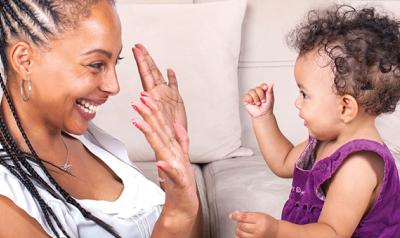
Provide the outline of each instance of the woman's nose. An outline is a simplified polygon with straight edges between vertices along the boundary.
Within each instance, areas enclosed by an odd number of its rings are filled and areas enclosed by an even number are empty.
[[[120,88],[117,76],[115,70],[111,71],[104,77],[104,78],[100,87],[102,91],[106,92],[111,95],[115,95],[119,93],[120,89]]]

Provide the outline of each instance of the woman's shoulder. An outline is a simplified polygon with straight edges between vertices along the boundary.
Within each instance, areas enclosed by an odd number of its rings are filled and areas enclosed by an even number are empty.
[[[48,225],[44,214],[40,207],[39,201],[37,200],[23,183],[16,175],[3,165],[0,165],[0,199],[4,206],[4,202],[12,202],[13,207],[20,209],[20,213],[28,216],[30,221],[35,221],[42,226],[45,231],[50,235],[52,235],[51,229]],[[56,216],[61,218],[65,225],[66,229],[68,229],[70,234],[76,234],[76,230],[74,230],[74,225],[69,225],[73,220],[69,215],[67,206],[61,201],[55,198],[43,188],[34,186],[41,197],[53,211]]]

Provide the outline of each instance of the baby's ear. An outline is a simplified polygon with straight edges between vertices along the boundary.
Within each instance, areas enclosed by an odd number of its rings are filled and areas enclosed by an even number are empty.
[[[339,110],[340,110],[340,118],[345,124],[349,123],[357,116],[359,109],[359,108],[358,104],[356,100],[353,96],[347,94],[340,97],[339,107],[340,106]]]

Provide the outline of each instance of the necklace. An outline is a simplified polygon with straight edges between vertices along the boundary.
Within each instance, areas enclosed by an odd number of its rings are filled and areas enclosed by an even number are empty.
[[[61,136],[62,141],[66,149],[67,153],[65,160],[65,162],[63,164],[57,165],[56,166],[65,172],[70,172],[70,171],[72,167],[72,166],[69,162],[69,150],[67,144],[65,142],[63,137]]]

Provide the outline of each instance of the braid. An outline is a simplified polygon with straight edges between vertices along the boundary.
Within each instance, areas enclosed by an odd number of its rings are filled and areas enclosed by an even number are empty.
[[[32,195],[34,199],[38,202],[41,209],[43,211],[46,222],[48,223],[51,229],[56,236],[59,237],[50,219],[50,215],[54,219],[58,226],[66,236],[68,236],[50,207],[44,201],[30,179],[29,179],[27,174],[22,168],[19,163],[24,160],[15,156],[15,151],[17,154],[19,150],[14,148],[9,148],[14,146],[10,145],[10,143],[7,143],[7,138],[11,137],[5,125],[4,121],[2,117],[0,117],[0,124],[2,135],[0,138],[0,142],[4,145],[5,151],[5,156],[10,155],[12,159],[9,159],[15,167],[9,168],[11,167],[5,160],[1,160],[1,164],[8,168],[11,173],[18,178],[21,182],[28,190]]]
[[[34,0],[32,1],[36,2],[37,6],[51,16],[51,19],[53,19],[54,23],[57,24],[61,21],[60,17],[60,13],[58,12],[57,12],[55,4],[54,4],[47,0]]]
[[[28,5],[24,2],[20,0],[15,0],[15,2],[16,6],[20,9],[26,14],[27,14],[34,24],[40,28],[40,30],[46,34],[51,34],[51,31],[44,25],[38,20],[30,6]]]
[[[35,42],[42,42],[42,41],[36,34],[32,32],[29,28],[24,22],[16,13],[8,0],[0,0],[2,6],[4,11],[4,13],[9,14],[13,20],[17,22],[18,26],[19,26],[23,29],[24,33],[28,35],[34,43]]]
[[[6,26],[8,26],[9,30],[12,35],[16,35],[18,34],[16,29],[14,28],[13,24],[12,24],[10,19],[6,12],[5,13],[4,7],[1,7],[0,10],[2,16]],[[1,5],[3,6],[3,2],[4,1],[0,0]],[[6,39],[6,34],[4,34],[4,42]]]
[[[42,182],[39,184],[47,184],[43,180],[29,164],[25,158],[15,156],[16,154],[20,154],[20,150],[16,145],[9,132],[2,117],[0,115],[0,129],[2,133],[1,139],[1,143],[4,147],[7,153],[5,154],[11,157],[10,161],[14,164],[14,169],[10,170],[8,166],[5,167],[11,171],[19,179],[32,195],[39,205],[44,214],[45,219],[48,224],[53,232],[58,237],[59,237],[50,219],[49,214],[53,217],[53,219],[64,234],[68,236],[60,223],[58,219],[55,215],[52,210],[43,199],[38,192],[36,188],[28,177],[28,175],[35,177],[37,181]],[[30,171],[30,174],[27,174],[25,170],[21,167],[20,163],[24,163],[25,167],[29,167],[28,172]],[[4,91],[4,82],[0,74],[0,83]],[[6,89],[4,92],[5,97],[9,99],[9,96]],[[28,166],[25,165],[28,164]]]
[[[46,222],[57,237],[60,237],[53,224],[53,221],[64,235],[69,237],[63,227],[59,220],[52,210],[40,195],[37,189],[33,183],[35,181],[53,196],[58,199],[66,202],[76,207],[85,218],[93,221],[115,237],[120,237],[111,226],[101,220],[82,207],[75,199],[58,184],[45,167],[43,162],[49,163],[41,159],[37,154],[24,130],[12,100],[8,92],[2,77],[0,73],[0,84],[7,102],[17,126],[31,154],[26,154],[19,149],[10,133],[6,124],[0,115],[0,129],[1,131],[0,142],[4,147],[2,152],[7,152],[0,155],[0,164],[6,167],[28,190],[38,203],[44,215]],[[0,8],[0,55],[5,70],[7,70],[8,63],[5,51],[8,36],[6,30],[7,28],[11,36],[21,36],[14,26],[11,22],[13,20],[32,41],[36,44],[44,43],[47,35],[54,35],[36,16],[32,8],[23,0],[0,0],[1,7]],[[56,26],[61,22],[61,14],[56,10],[56,6],[52,1],[44,0],[34,0],[38,7],[49,15]],[[45,174],[52,185],[56,188],[57,192],[34,170],[28,160],[35,162]],[[43,38],[34,33],[30,27],[36,27],[43,33]],[[28,20],[22,18],[15,12],[18,10],[24,13]],[[33,24],[25,23],[30,20]],[[11,160],[11,164],[6,162]]]

